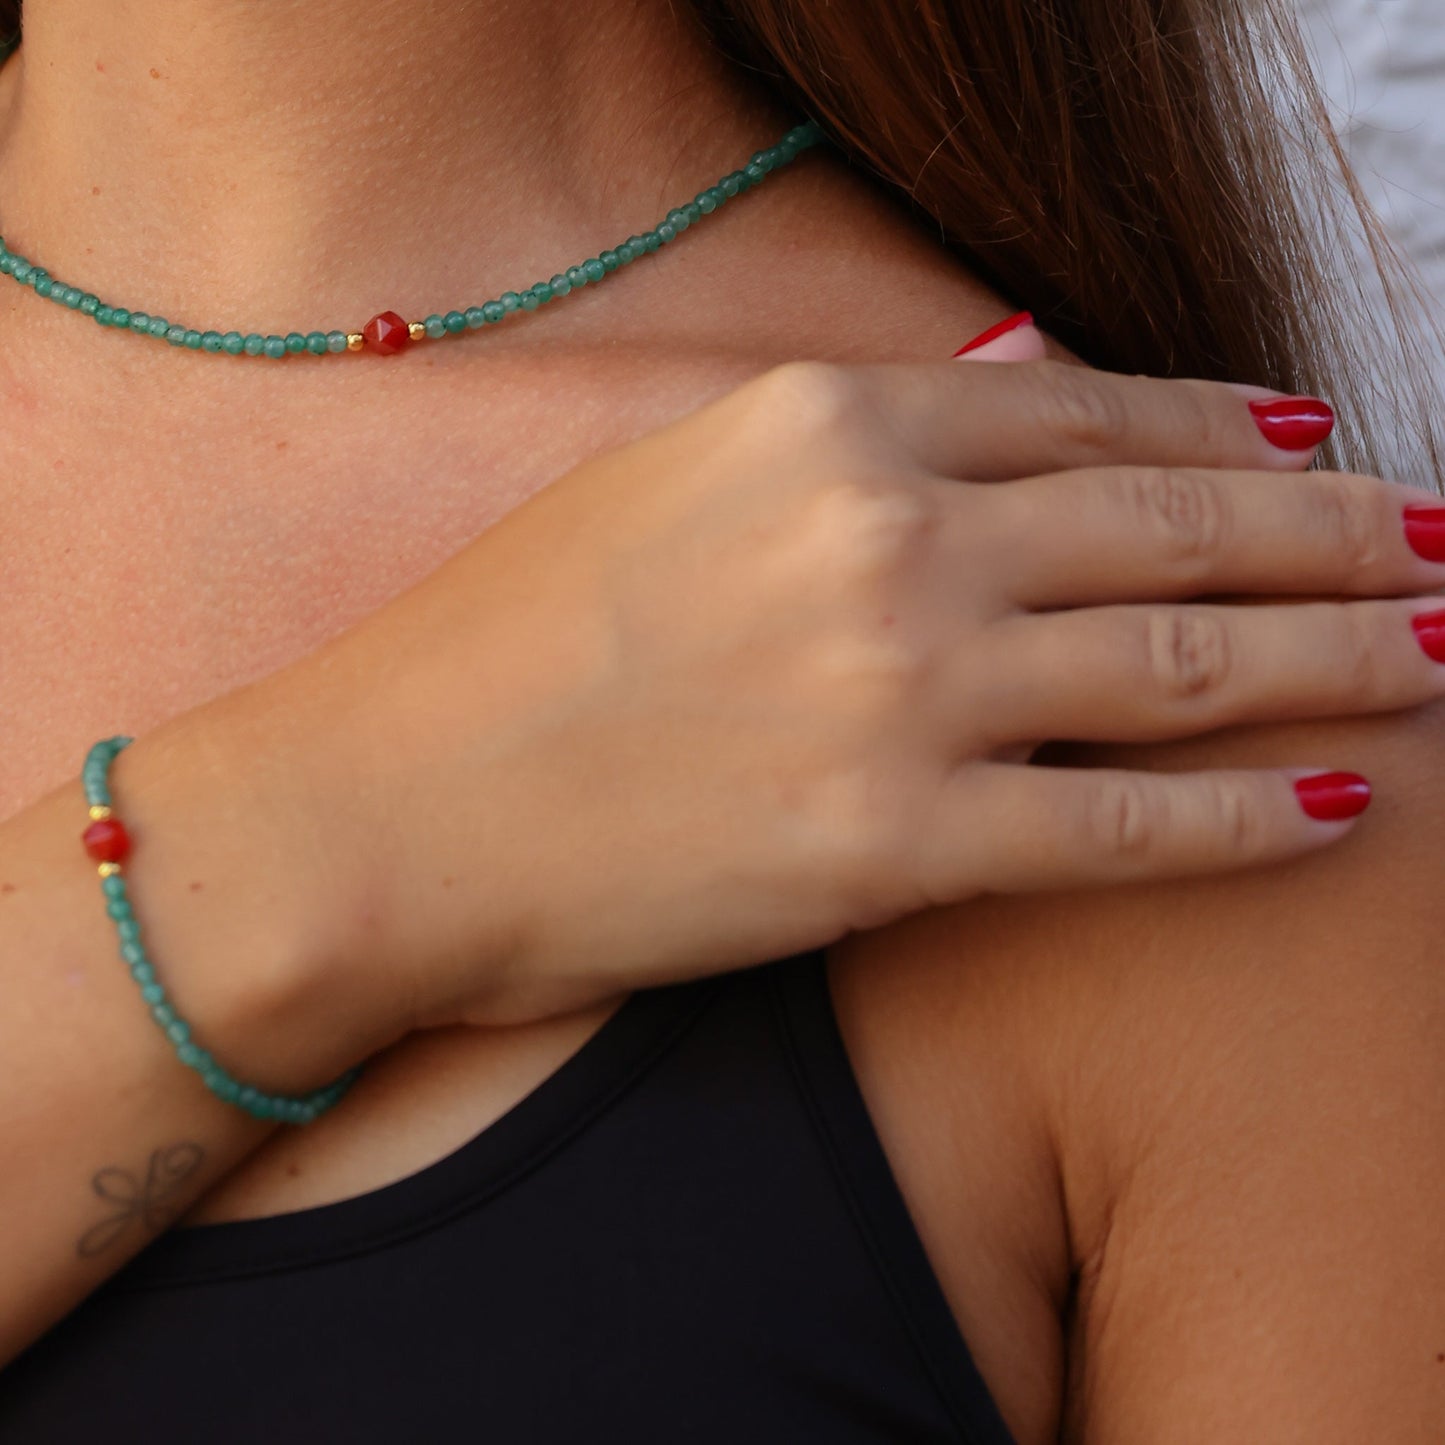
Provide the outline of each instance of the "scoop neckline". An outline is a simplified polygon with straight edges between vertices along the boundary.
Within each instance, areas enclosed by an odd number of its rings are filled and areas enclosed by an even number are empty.
[[[708,979],[635,993],[555,1070],[482,1131],[435,1162],[386,1185],[344,1199],[276,1215],[178,1227],[160,1236],[104,1288],[120,1292],[237,1279],[324,1265],[397,1244],[484,1205],[537,1168],[612,1107],[694,1023],[723,984],[721,979]]]

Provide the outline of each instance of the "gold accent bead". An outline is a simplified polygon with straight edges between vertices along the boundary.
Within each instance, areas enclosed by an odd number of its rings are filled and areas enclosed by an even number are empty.
[[[117,875],[122,871],[120,864],[115,862],[104,862],[99,865],[97,870],[100,877],[104,879]]]
[[[347,335],[347,349],[351,352],[357,352],[362,350],[365,343],[365,339],[363,333],[351,333]]]
[[[106,821],[111,819],[112,815],[112,811],[110,807],[105,805],[92,805],[89,809],[89,816],[92,821]]]
[[[424,323],[420,322],[410,322],[408,328],[410,339],[414,342],[426,339],[426,328]]]

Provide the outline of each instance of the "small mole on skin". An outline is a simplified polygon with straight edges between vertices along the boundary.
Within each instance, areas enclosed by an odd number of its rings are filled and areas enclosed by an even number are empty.
[[[453,876],[445,876],[441,881],[443,887],[448,888],[452,887],[456,880]]]
[[[286,1171],[288,1176],[294,1178],[299,1177],[301,1171],[299,1165],[295,1161],[288,1163]]]
[[[1436,1357],[1436,1362],[1440,1364],[1445,1364],[1445,1353],[1439,1353]]]
[[[283,451],[289,446],[289,442],[284,439],[276,441],[276,449],[279,451]]]
[[[160,73],[157,69],[153,68],[149,72],[150,76],[153,80],[157,80],[161,78]]]
[[[16,890],[16,886],[12,883],[7,881],[0,884],[0,894],[13,894]]]
[[[104,74],[105,72],[105,66],[99,59],[95,63],[96,72]]]
[[[197,880],[190,883],[189,890],[193,893],[199,892],[203,890],[204,885],[202,881]]]
[[[92,187],[91,193],[93,197],[98,197],[101,193],[101,187],[97,185]]]

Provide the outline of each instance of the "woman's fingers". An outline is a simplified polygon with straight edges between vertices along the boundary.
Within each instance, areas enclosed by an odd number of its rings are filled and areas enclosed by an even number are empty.
[[[1036,609],[1230,593],[1374,596],[1428,591],[1445,586],[1445,564],[1427,559],[1432,549],[1407,510],[1442,502],[1431,493],[1363,476],[1318,472],[1296,475],[1158,467],[1118,467],[1047,476],[988,490],[987,528],[990,541],[1009,555],[1008,602]],[[944,526],[944,555],[963,555],[978,544],[979,509],[959,505],[957,483],[941,480],[923,484],[937,499]]]
[[[978,891],[1015,893],[1199,875],[1290,858],[1337,840],[1369,802],[1368,783],[1354,775],[1296,771],[1226,771],[1172,775],[1103,770],[1072,770],[993,763],[961,767],[940,792],[932,823],[920,832],[914,866],[917,884],[932,901],[942,904]]]
[[[1000,481],[1100,465],[1183,465],[1276,471],[1303,470],[1333,426],[1333,415],[1324,403],[1308,398],[1266,398],[1225,384],[1119,376],[1065,363],[1036,361],[1006,366],[963,366],[956,363],[879,365],[857,369],[864,394],[923,468],[959,480]]]
[[[1270,607],[1216,606],[1113,607],[1007,619],[993,628],[991,648],[996,657],[987,721],[999,744],[1053,740],[1145,742],[1178,738],[1241,724],[1391,711],[1445,696],[1445,608],[1414,600],[1397,602],[1319,603]],[[973,650],[951,679],[953,715],[976,714],[979,677],[977,653]]]

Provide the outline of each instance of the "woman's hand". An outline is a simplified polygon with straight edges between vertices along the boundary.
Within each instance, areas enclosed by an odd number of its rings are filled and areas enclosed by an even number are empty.
[[[1431,497],[1371,478],[1302,472],[1314,453],[1272,446],[1239,390],[1221,385],[1116,377],[1047,362],[1005,367],[788,365],[651,436],[582,465],[503,519],[431,578],[321,653],[261,686],[263,704],[291,716],[307,691],[333,731],[316,778],[345,778],[326,798],[366,922],[348,940],[346,970],[369,970],[415,1024],[507,1021],[562,1011],[629,988],[762,961],[976,894],[1199,873],[1284,858],[1338,839],[1350,824],[1310,817],[1294,783],[1332,760],[1300,757],[1296,771],[1169,776],[1027,768],[1022,761],[1044,739],[1160,740],[1251,721],[1396,709],[1445,694],[1445,674],[1411,626],[1445,573],[1408,544],[1405,509]],[[1244,608],[1185,599],[1243,593],[1400,598]]]

